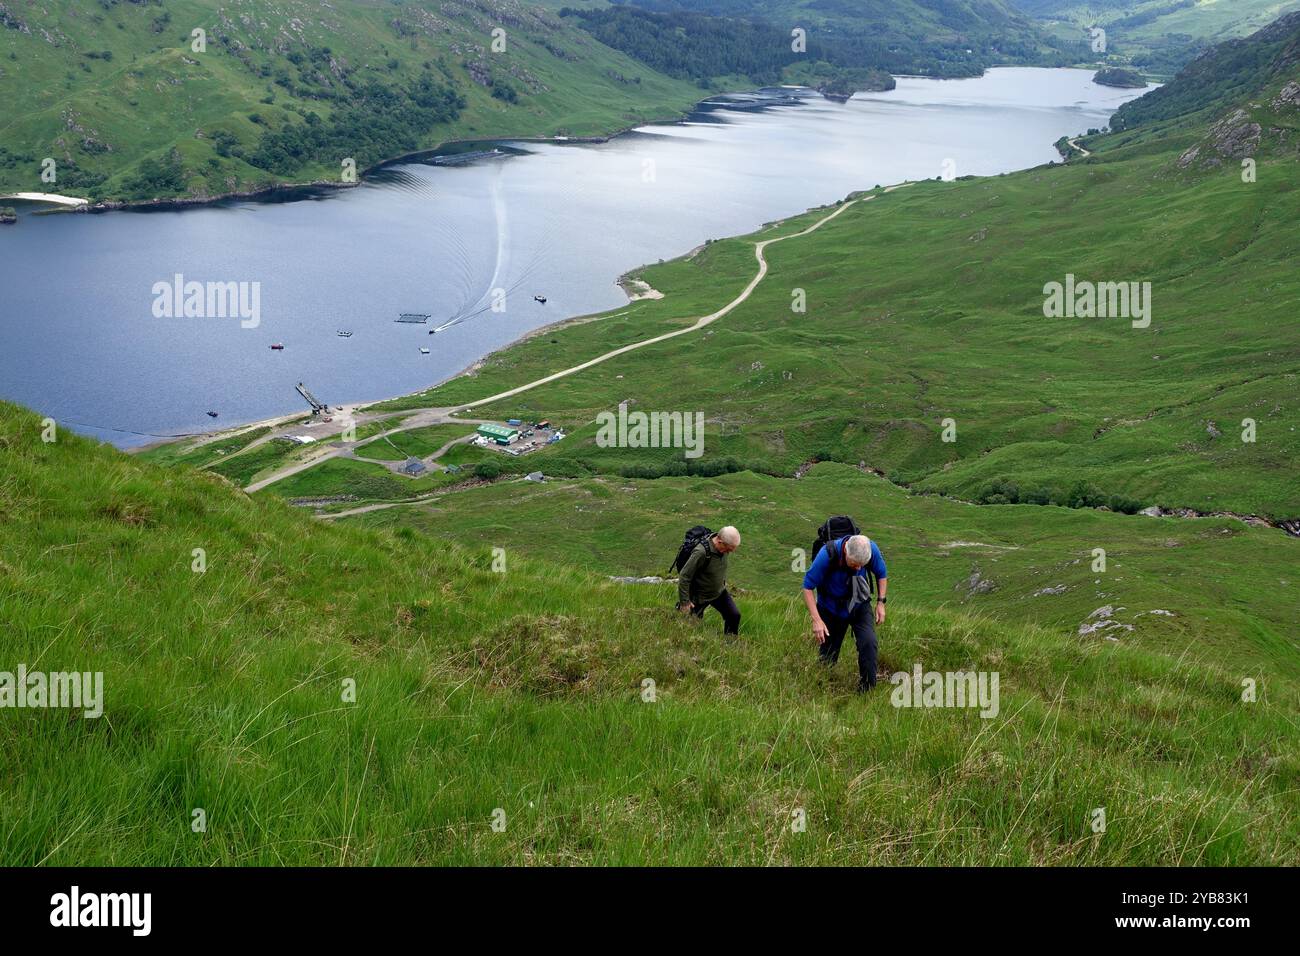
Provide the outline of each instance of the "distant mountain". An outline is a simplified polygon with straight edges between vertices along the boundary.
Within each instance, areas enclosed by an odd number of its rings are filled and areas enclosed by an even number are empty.
[[[1246,100],[1269,90],[1285,79],[1295,77],[1300,66],[1300,12],[1282,18],[1247,38],[1227,41],[1207,51],[1192,61],[1170,83],[1121,107],[1112,119],[1111,127],[1118,131],[1165,121],[1207,118],[1232,106],[1246,106]]]
[[[556,12],[510,0],[336,0],[328,4],[310,0],[186,0],[182,3],[64,0],[0,0],[0,191],[45,191],[113,199],[213,196],[286,182],[341,179],[348,159],[359,168],[452,138],[510,135],[596,134],[679,113],[700,97],[694,84],[664,76],[597,41]]]
[[[453,139],[540,135],[595,135],[681,114],[704,90],[733,89],[769,82],[806,82],[832,92],[888,88],[890,72],[969,77],[998,62],[1068,63],[1075,59],[1046,42],[1032,22],[1000,0],[642,0],[636,6],[583,3],[578,15],[560,15],[564,0],[524,3],[514,0],[242,0],[188,0],[164,5],[156,0],[0,0],[0,191],[41,191],[105,200],[202,199],[292,182],[335,181],[376,163]],[[794,28],[807,30],[807,50],[791,49]]]
[[[1220,41],[1247,36],[1284,14],[1300,10],[1300,0],[1011,0],[1011,6],[1038,19],[1040,25],[1066,41],[1097,26],[1106,31],[1106,56],[1160,74],[1172,74],[1200,52]]]
[[[1068,62],[1064,46],[1048,38],[1035,23],[1004,0],[630,0],[625,6],[666,15],[701,14],[713,17],[756,20],[768,24],[788,38],[794,28],[806,29],[809,41],[834,50],[847,65],[883,68],[891,72],[949,76],[979,75],[987,66],[1010,62]]]

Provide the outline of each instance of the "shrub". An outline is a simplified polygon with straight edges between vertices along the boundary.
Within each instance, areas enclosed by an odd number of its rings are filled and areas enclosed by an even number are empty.
[[[1073,486],[1062,503],[1072,508],[1097,508],[1106,504],[1106,497],[1094,486],[1081,479]]]
[[[1030,490],[1021,495],[1021,499],[1022,503],[1044,506],[1049,505],[1053,503],[1053,493],[1049,488],[1043,487],[1039,487]]]
[[[987,485],[980,493],[977,500],[982,504],[1015,504],[1020,502],[1021,498],[1018,483],[1006,478],[999,478]]]

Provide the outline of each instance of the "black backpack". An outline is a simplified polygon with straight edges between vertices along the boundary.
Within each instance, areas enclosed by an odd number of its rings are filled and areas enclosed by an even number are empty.
[[[819,553],[830,542],[862,533],[852,518],[845,515],[831,516],[819,527],[816,539],[811,550],[809,564],[816,560]],[[875,594],[875,579],[873,574],[869,569],[867,575],[868,583],[871,593]],[[838,565],[841,561],[840,554],[836,551],[832,556],[832,561]]]
[[[697,545],[711,537],[714,532],[705,526],[698,525],[691,528],[686,532],[684,540],[668,573],[680,571],[686,564]]]

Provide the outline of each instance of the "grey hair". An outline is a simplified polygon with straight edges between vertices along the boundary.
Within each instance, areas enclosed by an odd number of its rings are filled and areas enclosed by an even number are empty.
[[[739,531],[733,526],[725,526],[718,531],[716,536],[722,542],[733,547],[738,547],[741,539]]]
[[[871,541],[867,536],[859,534],[849,537],[845,543],[844,550],[845,560],[860,565],[865,565],[871,560],[872,554]]]

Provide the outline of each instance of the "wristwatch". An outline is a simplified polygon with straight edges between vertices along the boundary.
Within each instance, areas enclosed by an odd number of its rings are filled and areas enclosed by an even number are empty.
[[[879,604],[887,604],[887,598],[883,596],[879,596],[877,600]]]

